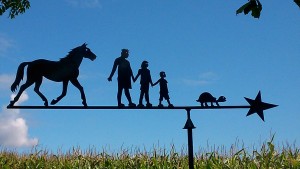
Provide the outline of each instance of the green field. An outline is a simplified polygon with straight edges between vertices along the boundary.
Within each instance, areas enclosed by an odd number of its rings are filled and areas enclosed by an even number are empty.
[[[142,151],[137,148],[133,150],[129,149],[122,150],[118,153],[107,154],[104,150],[100,152],[93,148],[86,150],[82,150],[79,148],[75,148],[63,153],[52,153],[46,150],[39,150],[35,149],[30,153],[18,153],[15,151],[2,149],[0,153],[0,169],[36,169],[34,168],[56,169],[107,169],[113,168],[118,169],[170,169],[188,169],[188,158],[186,150],[176,151],[173,145],[170,150],[154,148],[150,152]],[[228,153],[218,149],[211,152],[195,152],[195,168],[211,169],[215,168],[230,169],[241,169],[245,168],[256,169],[291,168],[300,169],[300,149],[295,146],[288,145],[281,148],[275,148],[272,137],[270,141],[264,142],[260,148],[256,150],[248,151],[244,148],[237,150],[233,144]]]

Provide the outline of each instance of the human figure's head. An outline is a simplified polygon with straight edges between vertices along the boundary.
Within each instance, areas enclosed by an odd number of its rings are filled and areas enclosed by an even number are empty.
[[[148,66],[148,61],[143,61],[141,65],[141,68],[147,68]]]
[[[165,72],[163,70],[162,72],[161,70],[160,75],[161,78],[165,78],[166,76]]]
[[[129,50],[127,49],[122,49],[121,52],[121,56],[127,58],[129,55]]]

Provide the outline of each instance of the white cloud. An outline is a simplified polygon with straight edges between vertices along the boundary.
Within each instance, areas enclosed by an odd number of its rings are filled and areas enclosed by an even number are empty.
[[[199,78],[193,79],[183,79],[183,83],[190,86],[202,86],[209,85],[213,83],[219,79],[217,74],[213,72],[206,72],[201,74],[197,77]]]
[[[68,4],[72,6],[72,7],[87,8],[97,8],[101,7],[100,0],[66,0]]]
[[[0,90],[9,90],[10,85],[12,84],[14,80],[14,76],[12,75],[4,74],[0,74]]]
[[[28,131],[28,127],[26,123],[26,120],[20,116],[20,110],[16,109],[8,109],[7,110],[5,106],[2,107],[2,112],[0,112],[0,145],[2,146],[15,147],[30,147],[35,146],[39,143],[37,138],[29,138]],[[19,100],[16,104],[17,105],[28,100],[28,96],[26,92],[24,92],[21,96]],[[15,94],[10,97],[14,98]]]
[[[183,81],[186,85],[193,86],[202,86],[210,84],[210,82],[206,80],[195,80],[187,79],[183,79]]]
[[[6,51],[7,53],[8,49],[12,48],[14,45],[13,46],[13,41],[7,37],[2,34],[0,34],[0,55],[4,55]]]
[[[21,95],[21,97],[19,99],[14,105],[17,105],[15,106],[19,105],[19,104],[24,102],[28,100],[29,98],[27,93],[26,92],[25,90]],[[13,100],[15,98],[16,94],[12,94],[11,96],[11,100]]]
[[[218,75],[216,73],[212,72],[206,72],[201,74],[200,74],[199,78],[209,80],[217,80],[218,79]]]

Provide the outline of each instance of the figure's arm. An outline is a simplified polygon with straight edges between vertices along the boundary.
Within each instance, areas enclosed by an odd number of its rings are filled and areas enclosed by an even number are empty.
[[[151,76],[150,70],[149,72],[149,76],[150,80],[149,78],[151,86],[154,86]]]
[[[159,80],[152,85],[153,86],[154,86],[158,84],[160,80]]]
[[[141,73],[140,72],[139,70],[138,73],[136,76],[136,77],[133,78],[134,83],[136,80],[137,80]]]
[[[112,81],[112,78],[115,72],[118,65],[117,60],[117,58],[114,62],[114,63],[110,76],[108,77],[108,81]]]
[[[134,78],[132,70],[129,64],[130,70],[130,75],[133,81],[134,81]]]

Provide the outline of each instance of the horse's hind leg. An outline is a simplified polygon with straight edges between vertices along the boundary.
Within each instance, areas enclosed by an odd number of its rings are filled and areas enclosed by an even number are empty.
[[[39,89],[41,85],[42,81],[42,77],[40,77],[35,83],[34,91],[39,95],[44,102],[44,105],[47,106],[48,106],[48,101],[46,97],[41,93]]]
[[[65,81],[63,81],[63,87],[62,94],[55,99],[54,98],[51,102],[51,105],[54,105],[58,102],[65,96],[66,96],[68,83],[70,81],[67,80]]]
[[[15,97],[10,103],[9,106],[13,106],[19,99],[21,95],[24,91],[25,90],[35,82],[31,81],[28,81],[27,79],[26,83],[21,86],[19,91],[17,95]]]
[[[73,85],[79,89],[81,94],[82,103],[86,108],[87,106],[86,99],[83,87],[81,85],[77,79],[72,79],[71,82]]]

